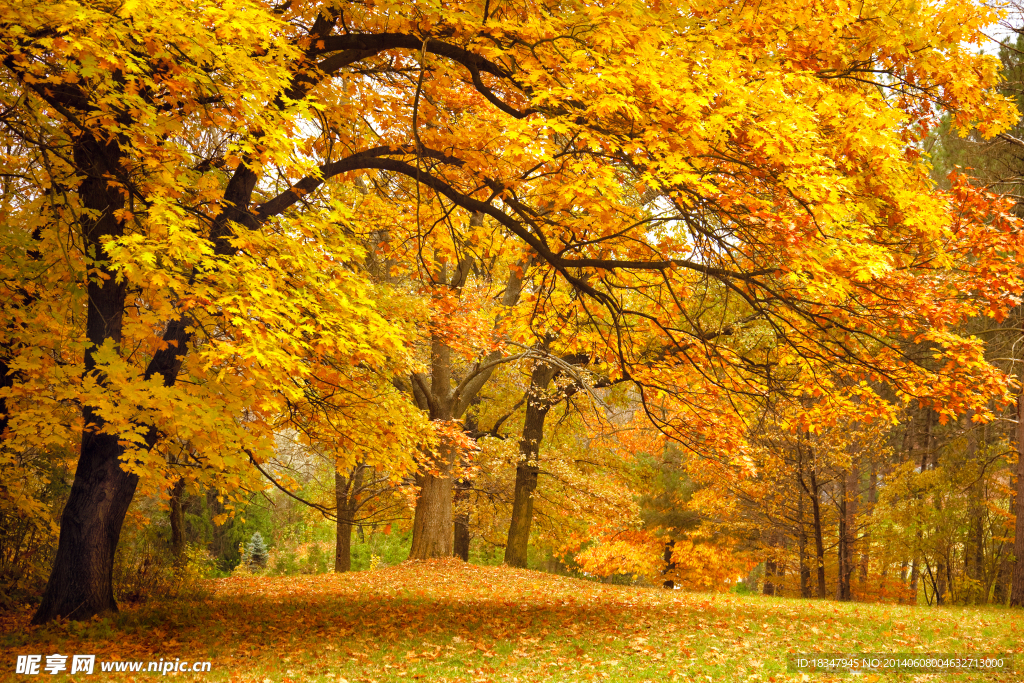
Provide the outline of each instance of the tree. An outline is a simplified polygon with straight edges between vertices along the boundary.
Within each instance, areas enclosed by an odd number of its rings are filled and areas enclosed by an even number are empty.
[[[29,148],[45,170],[15,209],[2,248],[14,282],[25,291],[4,305],[4,362],[14,380],[2,388],[8,425],[4,449],[19,449],[70,400],[82,413],[59,419],[66,443],[82,437],[76,477],[62,523],[58,554],[36,623],[64,616],[80,619],[115,607],[108,577],[120,526],[139,480],[166,476],[160,445],[172,435],[192,442],[200,464],[236,484],[252,465],[267,461],[280,419],[331,394],[330,414],[346,415],[345,394],[410,374],[402,329],[376,312],[355,236],[378,233],[382,214],[414,256],[405,267],[446,288],[457,286],[466,261],[459,250],[504,241],[513,262],[533,264],[530,327],[571,330],[581,353],[640,387],[642,402],[665,433],[685,443],[724,431],[730,395],[764,394],[778,377],[813,360],[834,365],[854,379],[878,374],[899,392],[933,396],[945,414],[976,407],[978,394],[1001,392],[1002,376],[981,361],[977,349],[946,330],[962,309],[940,273],[950,232],[947,198],[930,188],[914,147],[938,102],[961,124],[995,133],[1011,119],[1013,107],[990,90],[997,78],[994,61],[960,47],[990,21],[991,11],[962,3],[833,5],[814,11],[781,0],[755,8],[717,0],[694,7],[673,3],[515,6],[469,0],[451,5],[271,3],[243,0],[226,7],[175,0],[149,0],[113,9],[69,4],[24,3],[1,13],[3,135]],[[408,453],[433,452],[434,468],[423,467],[414,557],[451,554],[451,445],[422,443],[418,431],[383,421]],[[433,420],[456,420],[467,391],[452,397],[446,340],[431,339],[431,385],[416,381]],[[916,336],[924,328],[949,362],[936,372],[909,361],[877,336],[880,329]],[[722,295],[725,318],[694,317],[685,304],[697,290]],[[352,209],[353,174],[363,174],[370,196]],[[39,293],[30,275],[47,269]],[[665,413],[649,410],[665,396]]]
[[[268,554],[268,550],[261,534],[257,531],[253,533],[249,543],[246,547],[246,561],[249,567],[262,569],[266,567],[269,558]]]

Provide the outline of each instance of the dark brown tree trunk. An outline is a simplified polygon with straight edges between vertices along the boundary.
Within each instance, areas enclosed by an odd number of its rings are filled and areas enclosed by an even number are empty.
[[[351,543],[355,517],[359,506],[358,497],[362,482],[365,467],[357,464],[348,477],[335,471],[336,525],[335,572],[340,573],[350,571],[351,567]]]
[[[839,528],[837,542],[837,577],[836,600],[845,601],[850,600],[849,573],[847,569],[849,564],[849,542],[846,492],[845,481],[840,493],[839,512]]]
[[[206,494],[207,509],[212,525],[211,541],[209,547],[210,554],[222,562],[228,560],[229,554],[227,544],[227,531],[232,523],[230,519],[221,525],[216,522],[217,518],[225,512],[224,506],[219,497],[219,492],[214,489],[209,489]]]
[[[860,556],[859,575],[861,584],[866,585],[869,572],[870,558],[870,538],[869,534],[866,530],[859,541],[860,549]],[[876,467],[872,462],[869,478],[869,485],[867,499],[867,506],[866,515],[871,515],[873,520],[874,511],[877,501],[877,491],[878,475]]]
[[[993,587],[993,602],[998,605],[1007,605],[1011,594],[1013,568],[1014,570],[1014,562],[1007,558],[1000,561]]]
[[[454,523],[454,546],[453,550],[454,556],[468,562],[469,557],[470,543],[469,512],[464,510],[455,514]],[[456,508],[467,499],[467,491],[470,487],[470,482],[465,479],[459,479],[455,484],[455,504]]]
[[[809,475],[811,484],[810,490],[812,506],[812,516],[814,528],[815,551],[817,588],[817,597],[826,598],[826,584],[825,571],[824,548],[819,487],[815,471],[812,467]]]
[[[665,545],[663,555],[663,559],[666,564],[662,574],[671,574],[676,569],[676,564],[673,557],[675,542],[674,540],[669,540]],[[674,580],[668,579],[663,582],[663,587],[669,589],[674,589],[675,585]]]
[[[854,560],[856,512],[856,492],[859,481],[859,475],[855,464],[841,481],[839,519],[838,552],[838,575],[836,599],[842,601],[852,601],[852,578],[855,566]]]
[[[183,559],[185,543],[184,538],[184,525],[182,503],[185,487],[185,479],[180,477],[171,490],[169,504],[169,515],[170,519],[172,552],[177,563],[181,563]]]
[[[772,596],[776,595],[777,588],[774,581],[777,571],[777,563],[773,555],[765,561],[765,578],[762,590],[762,595]]]
[[[555,375],[555,370],[548,365],[538,362],[533,368],[526,408],[522,437],[519,443],[520,461],[517,467],[512,512],[504,559],[506,565],[514,567],[526,567],[529,537],[533,514],[533,494],[536,489],[539,470],[538,461],[539,449],[543,439],[544,422],[552,404],[546,393],[546,388]]]
[[[807,598],[811,597],[811,576],[809,562],[807,555],[808,537],[804,516],[805,510],[804,496],[802,494],[798,496],[798,552],[800,567],[800,573],[799,577],[800,585],[800,594],[802,598]]]
[[[1016,433],[1018,454],[1015,510],[1016,516],[1015,533],[1013,551],[1013,566],[1010,584],[1010,596],[1009,605],[1016,607],[1024,607],[1024,393],[1018,398],[1017,415],[1018,421]]]
[[[137,476],[124,471],[121,466],[122,449],[118,435],[101,432],[106,423],[101,414],[91,406],[84,406],[83,415],[85,426],[74,482],[62,515],[57,553],[41,604],[33,618],[33,623],[40,624],[58,618],[85,620],[95,615],[117,610],[112,583],[113,561],[124,517],[131,502],[138,482]],[[87,289],[86,335],[90,344],[85,353],[85,375],[93,375],[102,387],[108,382],[97,369],[94,353],[107,342],[117,348],[121,341],[126,285],[104,262],[103,240],[123,235],[123,225],[113,214],[124,206],[122,191],[108,180],[126,175],[120,165],[120,151],[114,142],[100,143],[89,135],[83,135],[73,146],[74,163],[85,176],[78,189],[83,206],[96,214],[80,217],[83,227],[83,246],[99,273],[90,277]]]

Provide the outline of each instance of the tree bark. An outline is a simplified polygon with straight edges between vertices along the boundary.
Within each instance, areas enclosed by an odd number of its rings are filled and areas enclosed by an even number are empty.
[[[452,472],[457,454],[450,445],[441,444],[433,457],[430,469],[416,477],[419,490],[414,517],[412,546],[409,559],[452,558],[454,547],[453,490]],[[458,387],[459,393],[452,387],[453,373],[450,348],[442,338],[435,334],[431,340],[430,387],[426,387],[426,379],[419,374],[412,377],[413,396],[418,406],[427,411],[431,420],[447,421],[460,419],[495,369],[487,364],[501,359],[500,352],[489,354]],[[460,291],[470,271],[472,260],[468,258],[460,262],[450,278],[445,267],[440,268],[440,278],[451,290]],[[502,302],[504,306],[513,306],[518,299],[523,282],[517,274],[510,273]],[[471,225],[482,225],[483,214],[473,214]]]
[[[514,567],[526,567],[529,537],[533,514],[533,495],[536,489],[539,470],[538,461],[539,449],[543,439],[544,422],[552,404],[546,393],[546,388],[555,375],[555,370],[549,365],[538,362],[533,368],[527,401],[522,437],[519,443],[520,461],[517,467],[512,512],[504,559],[506,565]]]
[[[673,559],[675,540],[670,540],[666,542],[664,549],[663,558],[665,565],[663,573],[672,573],[676,568],[676,563]],[[674,580],[668,579],[663,582],[663,587],[669,589],[674,589],[675,585]]]
[[[469,559],[470,539],[469,518],[469,511],[464,511],[457,513],[454,519],[454,546],[453,550],[454,556],[466,561]],[[466,498],[466,492],[470,486],[470,482],[465,479],[459,479],[455,484],[455,502],[456,506]]]
[[[177,563],[181,563],[183,559],[185,543],[184,538],[184,525],[182,503],[185,486],[185,479],[180,477],[171,490],[169,504],[169,515],[170,519],[172,552]]]
[[[441,447],[438,454],[439,468],[436,473],[426,473],[417,477],[420,493],[415,510],[413,528],[413,540],[409,559],[420,559],[445,558],[453,556],[453,517],[452,512],[453,484],[451,476],[451,451],[446,447]]]
[[[365,469],[363,465],[356,465],[348,477],[335,471],[336,533],[335,564],[334,571],[340,573],[350,571],[351,567],[351,543],[355,517],[359,506],[358,497]]]
[[[850,549],[849,544],[848,521],[847,511],[848,505],[846,486],[844,481],[841,488],[839,506],[839,528],[837,542],[837,576],[836,601],[848,601],[850,597],[849,574],[848,570]]]
[[[807,598],[811,597],[811,579],[810,568],[807,553],[808,539],[804,515],[805,509],[804,496],[799,494],[797,511],[798,521],[798,552],[800,567],[800,573],[799,577],[800,587],[800,594],[802,598]]]
[[[1018,423],[1016,433],[1018,454],[1015,510],[1016,514],[1015,533],[1013,551],[1013,566],[1010,584],[1010,597],[1009,604],[1014,607],[1024,607],[1024,393],[1018,397],[1017,414]]]
[[[38,625],[57,618],[85,620],[95,615],[117,610],[112,583],[113,561],[124,517],[131,502],[138,482],[137,476],[124,471],[121,466],[122,449],[118,434],[103,433],[106,422],[99,410],[87,405],[83,408],[84,429],[76,473],[68,501],[63,511],[57,553],[41,604],[32,621]],[[123,235],[123,225],[113,214],[125,206],[121,189],[110,184],[107,179],[126,175],[120,164],[120,150],[115,142],[101,143],[87,133],[74,142],[72,153],[76,166],[85,176],[78,189],[83,206],[95,213],[81,217],[84,246],[99,274],[91,275],[87,288],[88,296],[86,330],[89,345],[85,353],[85,375],[95,374],[98,385],[106,387],[107,381],[102,372],[98,372],[94,353],[107,342],[119,347],[122,336],[122,320],[126,295],[126,283],[119,280],[103,260],[103,239]]]
[[[815,470],[812,468],[810,472],[812,512],[814,530],[817,589],[817,597],[825,598],[826,594],[824,550],[819,487]]]

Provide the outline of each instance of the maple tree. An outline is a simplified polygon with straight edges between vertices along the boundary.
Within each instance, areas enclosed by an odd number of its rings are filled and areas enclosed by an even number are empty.
[[[615,380],[632,380],[647,415],[670,437],[701,451],[742,455],[734,397],[760,397],[799,378],[807,392],[834,393],[836,385],[814,379],[813,367],[832,366],[867,411],[883,411],[872,382],[884,382],[899,396],[931,401],[943,416],[984,407],[988,396],[1005,394],[1004,376],[985,361],[978,345],[949,329],[972,306],[949,295],[949,244],[958,237],[947,197],[931,187],[917,147],[940,104],[962,126],[997,133],[1015,117],[1012,104],[995,92],[997,61],[964,48],[994,14],[967,3],[772,3],[753,8],[723,1],[570,3],[551,8],[472,0],[444,5],[373,2],[273,4],[247,0],[212,5],[176,0],[142,0],[118,6],[30,3],[1,10],[3,135],[13,146],[5,164],[31,157],[22,195],[6,205],[2,275],[13,295],[3,306],[4,457],[30,447],[77,443],[80,454],[49,587],[35,619],[84,618],[115,607],[109,573],[122,521],[137,486],[179,481],[185,463],[230,493],[272,457],[274,434],[290,421],[307,422],[339,451],[338,472],[368,455],[394,472],[418,472],[414,558],[452,554],[452,478],[462,415],[503,349],[491,338],[462,352],[470,371],[454,383],[453,338],[432,327],[426,361],[413,359],[420,310],[390,314],[380,302],[388,297],[359,264],[379,256],[432,292],[435,321],[453,309],[470,274],[501,250],[509,280],[530,281],[504,336],[523,341],[527,330],[549,332]],[[927,367],[900,353],[898,338],[927,338],[944,362]],[[434,423],[432,433],[394,387],[410,377],[416,403]],[[170,439],[191,444],[193,462],[169,462]],[[351,447],[357,422],[373,422],[372,433]]]

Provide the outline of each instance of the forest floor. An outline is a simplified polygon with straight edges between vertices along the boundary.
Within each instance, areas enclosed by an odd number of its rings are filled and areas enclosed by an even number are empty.
[[[168,672],[170,680],[341,683],[407,681],[482,683],[486,681],[646,681],[661,682],[776,681],[1019,681],[1024,680],[1024,613],[998,608],[930,608],[702,593],[606,585],[531,571],[468,565],[455,560],[403,564],[373,571],[293,577],[237,577],[207,581],[210,594],[198,599],[129,608],[107,619],[29,628],[30,611],[0,614],[0,651],[4,652],[0,680],[156,681],[165,675],[145,672],[147,662],[210,661],[209,673]],[[1017,653],[1017,673],[843,674],[788,672],[787,657],[814,652],[858,654],[875,653]],[[15,674],[17,655],[42,655],[39,676]],[[70,674],[72,655],[96,655],[93,674]],[[114,660],[143,662],[143,673],[102,672]],[[67,668],[54,677],[43,669],[52,653],[67,656]]]

